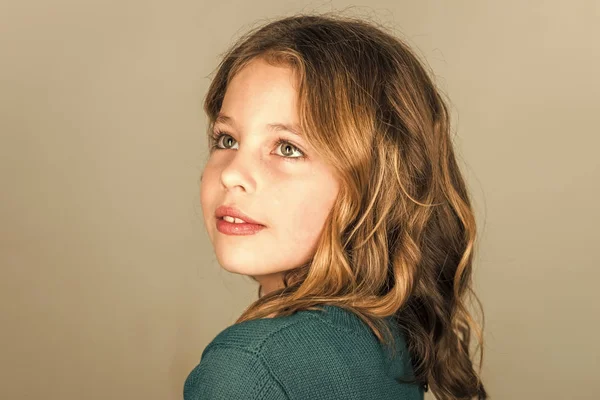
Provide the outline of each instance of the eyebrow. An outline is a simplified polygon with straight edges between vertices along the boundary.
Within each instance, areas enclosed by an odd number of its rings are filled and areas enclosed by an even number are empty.
[[[296,135],[301,136],[301,131],[300,127],[296,124],[276,123],[271,123],[266,125],[269,129],[275,131],[279,131],[284,130]],[[224,114],[219,113],[214,123],[221,123],[230,125],[235,126],[235,122],[233,118]]]

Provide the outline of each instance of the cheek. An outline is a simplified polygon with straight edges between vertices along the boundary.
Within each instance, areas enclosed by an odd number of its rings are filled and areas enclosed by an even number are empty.
[[[216,175],[209,169],[205,168],[202,174],[202,178],[200,184],[200,200],[203,212],[206,214],[207,210],[212,206],[213,206],[212,202],[215,198],[215,191],[217,190],[218,186],[217,187],[218,182],[215,178]]]
[[[299,240],[312,239],[319,235],[329,214],[337,196],[339,188],[337,182],[328,176],[315,174],[308,178],[304,178],[303,182],[297,182],[287,186],[285,190],[281,189],[277,193],[286,193],[286,196],[278,196],[276,209],[278,210],[280,223],[287,229],[291,236]]]
[[[329,212],[328,206],[320,199],[315,195],[300,198],[296,197],[287,202],[288,206],[283,208],[279,219],[285,235],[296,243],[302,243],[313,242],[319,235]]]

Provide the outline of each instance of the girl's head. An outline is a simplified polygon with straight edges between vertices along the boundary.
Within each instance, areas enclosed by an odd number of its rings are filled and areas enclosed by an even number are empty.
[[[253,277],[261,283],[263,291],[268,292],[283,286],[283,272],[307,263],[313,256],[319,235],[337,195],[339,185],[333,170],[311,147],[300,127],[297,109],[297,79],[292,69],[282,65],[273,65],[258,56],[250,61],[234,75],[228,85],[213,125],[211,154],[203,173],[201,198],[206,227],[220,264],[228,271]],[[224,224],[215,213],[219,206],[235,207],[248,217],[265,226],[260,231],[246,235],[233,235],[217,230],[217,223]]]
[[[201,180],[201,200],[205,223],[220,264],[227,270],[255,278],[266,290],[237,321],[284,315],[327,303],[344,307],[357,313],[384,343],[391,338],[383,317],[394,316],[406,337],[414,365],[414,380],[428,383],[439,400],[487,396],[468,354],[472,327],[482,344],[481,331],[470,315],[466,301],[471,291],[472,263],[476,229],[467,189],[454,156],[447,106],[421,62],[405,43],[375,24],[358,19],[323,14],[286,17],[257,28],[245,35],[226,53],[209,88],[204,107],[210,121],[208,132],[211,152]],[[226,235],[217,229],[216,209],[222,205],[235,207],[265,227],[252,235],[240,236]]]

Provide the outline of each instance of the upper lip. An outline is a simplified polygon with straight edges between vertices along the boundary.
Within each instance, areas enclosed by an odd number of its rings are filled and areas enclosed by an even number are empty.
[[[232,206],[219,206],[216,210],[215,215],[217,218],[221,218],[224,216],[229,216],[241,219],[247,223],[257,224],[262,226],[263,224],[251,218],[247,215],[236,208]]]

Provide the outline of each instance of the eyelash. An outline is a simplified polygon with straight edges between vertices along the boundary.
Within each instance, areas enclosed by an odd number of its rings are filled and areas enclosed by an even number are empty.
[[[277,147],[283,144],[288,144],[298,151],[302,155],[298,157],[282,156],[278,156],[283,158],[287,161],[297,162],[296,161],[304,160],[306,157],[301,149],[292,143],[286,140],[281,137],[279,137],[276,142],[275,147]],[[219,131],[215,131],[211,137],[211,152],[214,150],[228,150],[225,148],[218,147],[218,144],[222,136],[230,136],[227,132]]]

